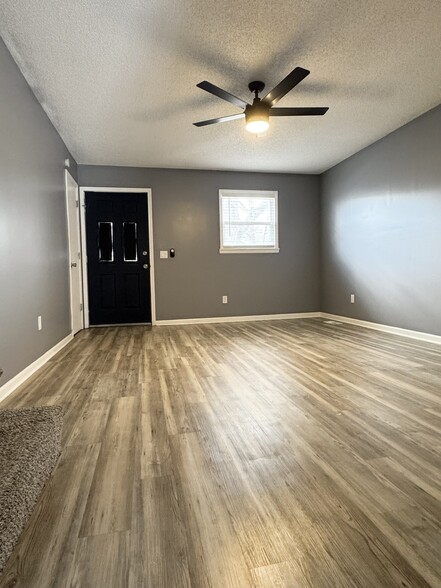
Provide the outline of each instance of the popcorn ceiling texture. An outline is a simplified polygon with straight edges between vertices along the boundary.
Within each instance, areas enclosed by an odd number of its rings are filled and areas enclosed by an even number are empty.
[[[61,435],[63,419],[63,409],[59,406],[50,406],[0,411],[0,572],[12,551],[29,517],[45,483],[57,461],[61,447]]]
[[[282,0],[270,3],[266,0],[148,0],[37,0],[0,0],[0,32],[17,63],[78,163],[86,164],[320,173],[438,104],[441,99],[441,0],[337,0]],[[196,88],[197,83],[206,79],[243,98],[251,98],[246,84],[255,79],[263,79],[269,90],[297,65],[311,69],[311,75],[281,101],[278,106],[330,106],[325,117],[273,119],[268,134],[258,138],[246,132],[242,120],[199,129],[191,125],[196,121],[239,112],[236,108]]]

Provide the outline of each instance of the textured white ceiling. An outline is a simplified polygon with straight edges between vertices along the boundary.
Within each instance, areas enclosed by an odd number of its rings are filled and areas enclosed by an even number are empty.
[[[441,102],[441,0],[240,0],[30,0],[0,0],[0,33],[41,103],[79,163],[138,166],[298,172],[313,173],[325,170]],[[242,120],[198,129],[191,123],[241,111],[195,87],[197,83],[205,79],[243,98],[250,99],[247,83],[261,78],[270,90],[297,65],[311,70],[311,75],[279,102],[278,106],[330,106],[329,112],[323,117],[272,119],[269,132],[258,138],[247,133]]]

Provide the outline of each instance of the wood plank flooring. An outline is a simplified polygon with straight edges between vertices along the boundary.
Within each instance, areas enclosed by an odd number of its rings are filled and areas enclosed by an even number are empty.
[[[330,324],[320,318],[303,320],[148,328],[136,327],[93,329],[81,333],[24,386],[2,403],[1,407],[61,404],[66,410],[61,458],[0,580],[0,587],[59,588],[251,588],[382,588],[441,587],[441,347],[345,324]]]

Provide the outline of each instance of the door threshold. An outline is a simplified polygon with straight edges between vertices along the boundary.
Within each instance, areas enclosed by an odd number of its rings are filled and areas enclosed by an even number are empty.
[[[135,323],[126,323],[106,324],[93,325],[91,324],[88,326],[91,328],[99,328],[112,327],[133,326],[152,326],[152,322],[139,322]]]

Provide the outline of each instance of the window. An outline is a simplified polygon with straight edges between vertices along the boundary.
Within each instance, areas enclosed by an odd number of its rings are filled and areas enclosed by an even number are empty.
[[[113,222],[98,222],[98,246],[99,262],[114,262],[113,239]]]
[[[219,194],[220,214],[220,253],[279,253],[278,238],[278,212],[277,205],[278,193],[274,191],[221,190]]]
[[[123,258],[125,262],[132,261],[138,261],[137,248],[137,222],[123,222],[123,245],[124,251]]]

